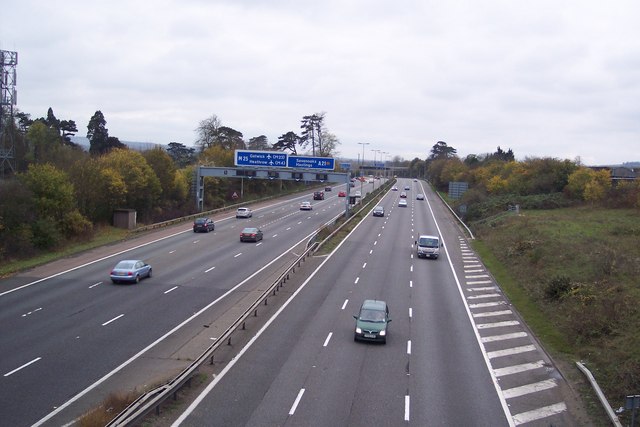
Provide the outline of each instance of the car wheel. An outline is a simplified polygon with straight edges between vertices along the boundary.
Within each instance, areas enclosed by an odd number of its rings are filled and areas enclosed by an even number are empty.
[[[149,269],[147,277],[150,278],[152,277],[152,269]]]
[[[140,281],[140,276],[138,275],[137,274],[135,278],[135,282],[137,285]]]
[[[115,284],[119,283],[118,282],[117,280],[113,280],[112,278],[112,283]]]

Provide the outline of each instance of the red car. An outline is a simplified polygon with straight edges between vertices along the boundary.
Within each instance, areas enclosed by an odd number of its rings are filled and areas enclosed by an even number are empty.
[[[338,193],[338,197],[346,197],[346,193],[345,191],[341,191]]]

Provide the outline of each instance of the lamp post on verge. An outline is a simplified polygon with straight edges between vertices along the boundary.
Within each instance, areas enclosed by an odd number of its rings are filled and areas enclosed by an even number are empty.
[[[373,161],[374,170],[376,173],[374,175],[373,186],[373,190],[375,190],[375,181],[377,173],[376,157],[376,153],[378,153],[382,151],[378,149],[372,149],[371,151],[375,152],[374,153],[374,163]]]
[[[362,169],[364,166],[364,153],[365,145],[370,145],[370,143],[366,143],[360,142],[358,144],[362,145],[362,150],[363,148],[362,155],[360,171],[361,176],[363,176],[364,175]]]
[[[389,155],[389,153],[387,152],[382,152],[383,156],[384,154],[384,159],[382,159],[383,167],[383,171],[385,179],[387,178],[386,167],[387,158]]]

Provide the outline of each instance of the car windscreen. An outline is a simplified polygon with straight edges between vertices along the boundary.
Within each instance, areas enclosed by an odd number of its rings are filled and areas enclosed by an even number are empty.
[[[374,310],[364,309],[362,310],[361,310],[359,319],[362,321],[373,322],[384,322],[385,320],[385,314],[384,312],[379,310]]]
[[[197,224],[204,224],[206,221],[206,219],[196,219],[195,222]]]
[[[116,269],[131,269],[134,267],[135,263],[136,262],[130,261],[121,261],[116,265]]]
[[[432,248],[436,248],[439,246],[438,243],[438,239],[421,237],[419,240],[419,246],[424,246]]]

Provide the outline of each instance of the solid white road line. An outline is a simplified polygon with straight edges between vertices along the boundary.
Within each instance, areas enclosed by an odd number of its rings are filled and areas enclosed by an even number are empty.
[[[174,286],[174,287],[164,292],[164,294],[167,294],[178,288],[178,286]]]

